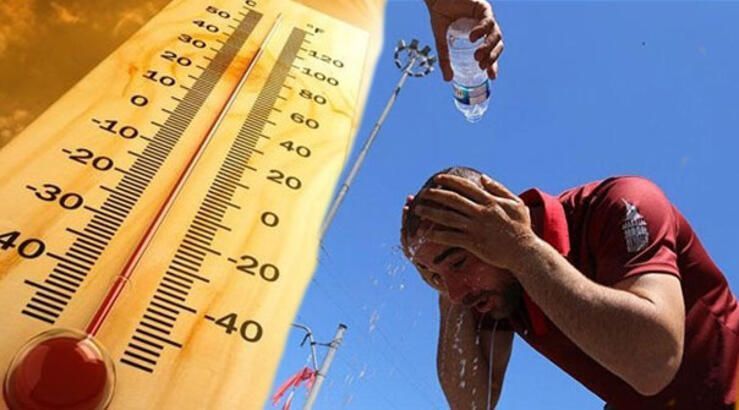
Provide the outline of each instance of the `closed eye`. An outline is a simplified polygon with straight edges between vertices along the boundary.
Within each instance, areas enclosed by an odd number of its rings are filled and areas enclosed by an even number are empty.
[[[465,263],[467,259],[467,257],[463,257],[458,261],[451,264],[450,267],[454,270],[461,270]]]

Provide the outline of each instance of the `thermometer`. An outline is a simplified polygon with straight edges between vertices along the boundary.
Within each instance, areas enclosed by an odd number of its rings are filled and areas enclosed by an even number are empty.
[[[370,16],[363,1],[333,2],[318,9],[287,0],[210,0],[206,2],[176,0],[167,7],[0,152],[0,194],[0,310],[4,336],[0,344],[0,368],[5,369],[4,400],[9,408],[262,408],[293,316],[315,266],[321,220],[354,137],[379,41],[367,34],[376,30],[380,20],[348,23],[344,15]]]

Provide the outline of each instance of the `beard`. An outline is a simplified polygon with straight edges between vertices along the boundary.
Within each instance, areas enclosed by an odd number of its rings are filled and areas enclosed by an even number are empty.
[[[511,283],[501,291],[495,293],[500,296],[502,301],[501,305],[496,309],[492,310],[488,313],[491,317],[497,320],[507,319],[517,310],[522,300],[523,290],[522,286],[517,281]]]

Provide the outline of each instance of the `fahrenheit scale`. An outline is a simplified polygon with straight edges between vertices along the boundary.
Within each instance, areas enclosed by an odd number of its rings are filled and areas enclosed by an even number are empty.
[[[373,69],[378,41],[362,29],[290,0],[176,0],[84,79],[0,153],[0,307],[3,335],[0,341],[0,369],[4,369],[4,404],[11,408],[222,408],[261,409],[280,357],[289,326],[314,266],[321,219],[351,144],[368,82],[362,75]],[[364,16],[364,28],[377,33],[380,14],[382,2],[349,0],[331,2],[340,15]]]

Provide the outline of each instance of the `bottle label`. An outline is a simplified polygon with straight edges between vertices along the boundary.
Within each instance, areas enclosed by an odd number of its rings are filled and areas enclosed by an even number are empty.
[[[467,87],[454,83],[453,82],[454,95],[455,99],[462,104],[467,105],[473,105],[480,104],[486,101],[490,97],[489,81],[486,80],[480,85],[472,87]]]

